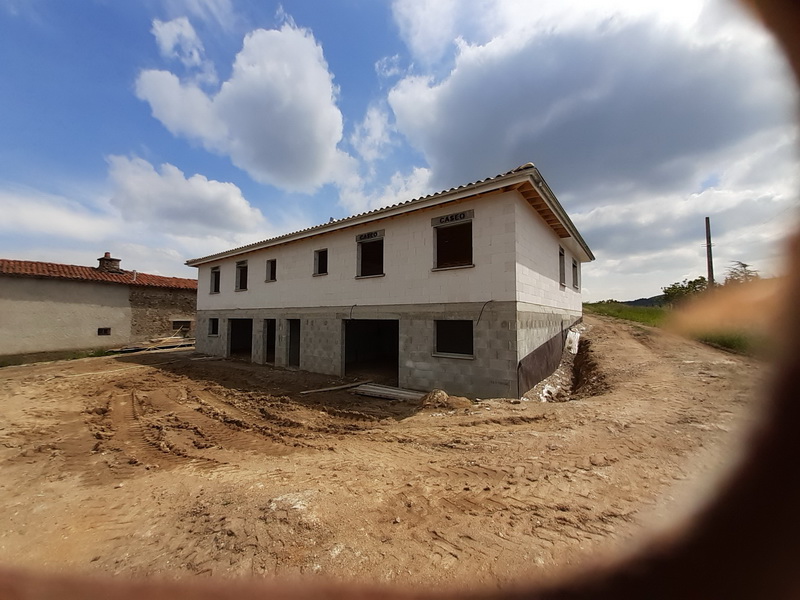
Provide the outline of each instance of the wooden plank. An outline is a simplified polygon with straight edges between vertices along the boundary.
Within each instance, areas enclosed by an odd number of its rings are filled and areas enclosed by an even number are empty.
[[[406,401],[415,401],[420,399],[427,393],[421,391],[404,389],[374,384],[366,384],[357,387],[352,390],[353,393],[374,397]]]
[[[366,384],[372,383],[372,380],[365,380],[357,382],[338,386],[336,386],[316,389],[300,391],[300,395],[305,395],[320,392],[333,391],[351,388]]]

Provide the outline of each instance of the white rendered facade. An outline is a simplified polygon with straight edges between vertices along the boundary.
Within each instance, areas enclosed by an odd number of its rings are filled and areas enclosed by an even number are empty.
[[[519,395],[554,367],[553,360],[560,350],[564,330],[581,317],[580,268],[594,257],[532,165],[485,181],[234,250],[187,262],[198,267],[198,351],[224,356],[243,349],[253,361],[340,375],[349,374],[349,365],[372,352],[397,362],[397,384],[418,390],[441,386],[451,393],[482,397]],[[326,273],[317,273],[321,259]],[[547,354],[542,361],[534,353]]]

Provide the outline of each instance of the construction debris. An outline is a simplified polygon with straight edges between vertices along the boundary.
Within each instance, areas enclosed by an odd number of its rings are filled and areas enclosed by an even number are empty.
[[[374,397],[405,401],[420,401],[423,396],[427,393],[423,391],[410,390],[371,383],[360,385],[352,390],[352,392],[362,395]]]

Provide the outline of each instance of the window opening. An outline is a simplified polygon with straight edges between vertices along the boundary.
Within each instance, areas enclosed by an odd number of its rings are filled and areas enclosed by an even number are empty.
[[[561,286],[566,286],[565,263],[565,253],[563,248],[559,246],[559,281]]]
[[[97,331],[97,335],[100,336],[110,336],[111,334],[111,328],[98,328]]]
[[[211,270],[210,293],[220,293],[220,267],[212,267]]]
[[[247,289],[247,260],[241,260],[236,263],[236,291],[242,291]]]
[[[440,269],[469,266],[473,266],[472,227],[472,219],[475,211],[470,210],[444,216],[432,218],[432,224],[434,228],[435,268]]]
[[[328,272],[328,249],[321,249],[314,252],[314,275],[326,275]]]
[[[472,356],[474,348],[473,343],[473,321],[469,320],[437,320],[435,323],[435,351],[436,353]]]
[[[266,281],[276,281],[276,259],[267,260],[266,267]]]
[[[572,283],[574,288],[579,289],[579,269],[577,260],[573,258],[572,263]]]
[[[358,261],[357,276],[362,277],[375,276],[384,274],[383,266],[384,258],[384,230],[360,234],[355,237],[358,243]]]
[[[179,335],[183,337],[187,337],[189,333],[191,326],[191,321],[181,320],[172,321],[172,329],[175,335]]]
[[[209,318],[209,334],[214,336],[219,335],[219,318]]]

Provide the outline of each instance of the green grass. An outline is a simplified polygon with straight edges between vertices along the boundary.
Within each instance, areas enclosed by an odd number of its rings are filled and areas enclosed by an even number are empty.
[[[752,356],[758,354],[763,347],[763,342],[753,335],[743,332],[716,332],[712,333],[699,334],[694,338],[711,346],[739,354],[748,355]]]
[[[665,321],[670,309],[661,307],[638,307],[630,306],[614,301],[604,301],[593,303],[583,303],[585,313],[604,315],[635,322],[655,327],[659,327]],[[698,333],[691,336],[692,338],[716,348],[739,354],[752,356],[761,354],[765,347],[765,341],[755,334],[739,331],[725,331],[721,332]]]
[[[608,301],[603,302],[589,303],[583,303],[584,310],[588,313],[604,315],[636,322],[651,326],[659,326],[664,320],[667,313],[666,309],[659,307],[639,307],[626,305],[618,302]]]

